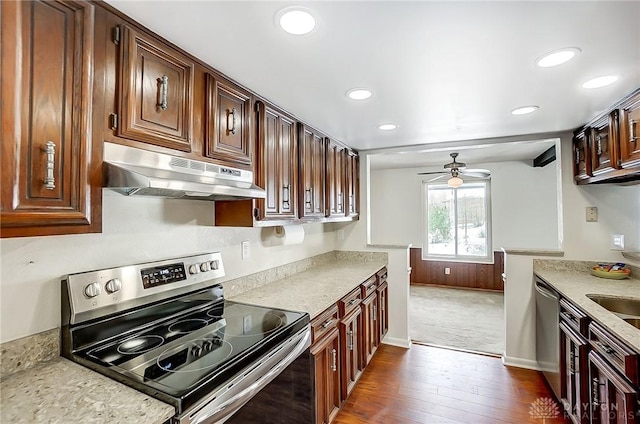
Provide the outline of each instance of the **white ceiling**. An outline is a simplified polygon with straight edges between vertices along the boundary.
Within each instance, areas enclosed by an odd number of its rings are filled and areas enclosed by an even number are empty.
[[[374,149],[570,130],[579,126],[640,85],[640,1],[495,1],[320,1],[316,2],[234,1],[132,1],[108,0],[110,4],[234,79],[332,136],[357,149]],[[287,35],[275,24],[275,16],[280,9],[297,4],[312,10],[318,22],[317,30],[306,36]],[[537,68],[533,62],[545,53],[563,47],[578,47],[583,51],[574,60],[554,68]],[[593,90],[580,88],[585,80],[607,74],[619,75],[619,80],[611,86]],[[344,97],[347,89],[364,86],[374,90],[374,97],[357,103]],[[518,106],[535,104],[541,108],[531,115],[513,116],[509,112]],[[397,130],[382,133],[376,125],[391,121],[400,125]],[[499,155],[502,149],[493,149],[493,155]]]

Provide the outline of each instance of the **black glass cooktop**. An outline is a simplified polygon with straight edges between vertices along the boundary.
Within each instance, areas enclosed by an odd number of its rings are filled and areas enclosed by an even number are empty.
[[[204,291],[171,302],[167,302],[137,311],[135,316],[121,317],[94,324],[92,334],[89,326],[76,336],[85,338],[96,333],[111,336],[110,331],[114,326],[122,330],[126,326],[121,320],[137,324],[136,327],[99,341],[92,340],[86,349],[75,352],[75,354],[122,376],[135,386],[151,387],[175,398],[183,398],[224,382],[253,361],[308,325],[310,317],[305,313],[280,310],[222,300],[207,302],[213,293]],[[171,312],[168,319],[158,319],[163,309]]]

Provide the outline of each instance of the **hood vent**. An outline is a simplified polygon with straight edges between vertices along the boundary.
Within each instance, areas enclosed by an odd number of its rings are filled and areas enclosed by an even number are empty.
[[[133,195],[206,200],[235,200],[265,198],[265,191],[253,183],[253,172],[149,151],[112,143],[104,142],[104,175],[105,187],[126,195]]]

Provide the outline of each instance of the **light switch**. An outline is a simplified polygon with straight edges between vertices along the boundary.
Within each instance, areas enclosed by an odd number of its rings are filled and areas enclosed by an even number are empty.
[[[597,222],[598,220],[598,208],[596,207],[587,207],[586,210],[586,222]]]
[[[242,259],[246,259],[250,257],[250,245],[249,241],[242,241],[241,244],[241,249]]]
[[[444,270],[445,275],[450,275],[451,271],[449,267],[445,267]]]

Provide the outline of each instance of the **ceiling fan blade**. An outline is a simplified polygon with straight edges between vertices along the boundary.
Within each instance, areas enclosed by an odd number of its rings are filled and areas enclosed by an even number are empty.
[[[424,172],[416,174],[418,175],[424,175],[441,174],[447,174],[450,172],[444,171],[434,171],[432,172]]]
[[[427,181],[428,182],[438,181],[437,180],[447,177],[445,175],[441,175],[439,176],[438,176]]]
[[[463,175],[472,177],[481,178],[486,178],[490,176],[491,175],[490,171],[483,169],[466,169],[468,170],[464,170],[460,171]]]

